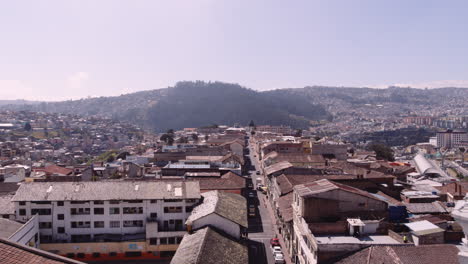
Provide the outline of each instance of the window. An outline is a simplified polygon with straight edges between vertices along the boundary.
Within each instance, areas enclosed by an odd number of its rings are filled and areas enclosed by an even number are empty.
[[[193,207],[191,206],[186,206],[185,209],[186,212],[192,212],[193,211]]]
[[[139,257],[143,254],[141,252],[125,252],[125,257]]]
[[[50,222],[39,222],[39,228],[42,229],[48,229],[52,228],[52,223]]]
[[[95,258],[99,258],[100,257],[100,253],[98,252],[94,252],[93,254],[92,252],[92,257]]]
[[[109,252],[109,256],[112,257],[113,257],[117,256],[117,252]]]
[[[30,203],[34,204],[51,204],[51,202],[49,201],[34,201]]]
[[[188,199],[187,198],[186,203],[194,203],[198,201],[195,199]]]
[[[83,253],[77,253],[76,257],[77,255],[77,258],[85,258],[85,254]]]
[[[23,201],[18,203],[20,204],[18,205],[22,206],[26,205],[26,202]]]
[[[155,238],[150,238],[150,245],[157,245],[157,240],[159,239]]]
[[[132,221],[123,221],[123,227],[143,227],[143,221],[139,220],[136,220]]]
[[[365,203],[359,203],[358,206],[360,207],[364,207],[365,205]]]
[[[40,235],[40,239],[41,243],[53,242],[52,241],[52,236],[50,235]]]
[[[118,204],[121,202],[118,200],[112,200],[111,199],[110,204]]]
[[[104,208],[94,208],[94,214],[97,215],[103,215],[104,213]]]
[[[165,245],[169,243],[167,243],[167,238],[162,237],[161,239],[160,237],[160,243],[161,245]]]
[[[110,221],[110,227],[113,228],[120,228],[120,221]]]
[[[71,227],[74,228],[90,228],[91,226],[91,222],[89,221],[80,221],[76,222],[71,222]]]
[[[112,214],[120,214],[120,208],[109,208],[109,213]]]
[[[176,237],[176,243],[179,244],[180,244],[183,238],[184,237]]]
[[[72,208],[70,209],[71,215],[89,215],[90,213],[90,208]]]
[[[64,202],[62,201],[58,201],[57,204],[57,206],[64,206]]]
[[[58,227],[57,230],[57,232],[61,234],[65,233],[65,228],[63,227]]]
[[[35,214],[44,215],[51,215],[51,209],[31,209],[31,215],[37,215]]]
[[[144,201],[140,200],[126,200],[123,202],[132,203],[141,203]]]
[[[26,209],[19,209],[19,215],[24,216],[26,215]]]
[[[150,218],[155,219],[157,218],[157,213],[151,213],[150,216]]]
[[[104,201],[94,201],[93,204],[97,205],[101,205],[104,204]]]
[[[176,242],[175,237],[169,237],[168,240],[168,244],[175,244],[175,240]]]
[[[150,203],[155,204],[153,203],[157,203],[157,200],[150,200]]]
[[[104,221],[95,221],[94,224],[94,228],[104,228]]]
[[[57,214],[57,219],[60,220],[64,220],[64,214]]]
[[[163,201],[169,203],[174,202],[181,202],[184,200],[180,199],[166,199]]]
[[[174,256],[175,252],[176,251],[161,251],[160,256],[163,258],[169,258]]]
[[[75,258],[75,254],[73,253],[67,253],[66,256],[68,258]]]
[[[143,207],[124,207],[123,210],[123,214],[142,214],[143,212]]]
[[[72,201],[69,203],[74,204],[85,204],[89,202],[87,201]]]
[[[181,213],[182,211],[182,207],[164,207],[164,213]]]

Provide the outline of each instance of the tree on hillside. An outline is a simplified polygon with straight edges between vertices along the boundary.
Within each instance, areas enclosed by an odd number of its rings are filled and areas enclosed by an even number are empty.
[[[24,126],[24,130],[29,132],[30,131],[32,130],[31,124],[28,122],[26,122]]]
[[[177,143],[188,143],[188,138],[184,136],[180,137],[177,141]]]
[[[298,129],[298,131],[297,129],[294,135],[296,137],[302,137],[302,129]]]
[[[249,127],[255,127],[254,121],[252,119],[249,124]]]
[[[378,143],[374,143],[367,147],[371,150],[375,151],[377,160],[378,159],[383,159],[389,161],[393,161],[395,160],[394,156],[394,152],[389,146],[382,144]]]
[[[160,138],[160,140],[165,142],[166,144],[171,145],[174,143],[174,138],[172,134],[164,133],[166,134],[163,134]]]
[[[196,134],[192,134],[191,136],[194,141],[197,142],[199,139],[198,135]]]

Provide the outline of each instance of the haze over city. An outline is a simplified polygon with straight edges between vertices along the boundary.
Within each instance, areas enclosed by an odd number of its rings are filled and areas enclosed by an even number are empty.
[[[233,82],[257,90],[300,87],[316,85],[384,88],[390,85],[421,87],[467,87],[468,60],[466,29],[468,22],[466,1],[355,1],[295,1],[286,3],[282,1],[225,1],[203,0],[198,1],[50,1],[3,1],[0,10],[0,98],[56,101],[94,96],[109,96],[138,91],[169,87],[179,81],[196,80]]]
[[[468,264],[468,68],[467,1],[286,0],[125,0],[0,1],[0,264],[383,264]]]

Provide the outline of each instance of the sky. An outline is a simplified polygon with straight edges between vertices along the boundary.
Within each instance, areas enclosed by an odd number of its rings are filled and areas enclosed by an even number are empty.
[[[164,88],[184,80],[219,81],[237,83],[249,88],[260,90],[301,87],[314,85],[368,87],[382,88],[393,85],[427,88],[452,86],[468,88],[468,15],[468,1],[394,0],[325,0],[321,1],[311,0],[172,0],[168,1],[70,0],[32,0],[16,1],[0,0],[0,100],[19,99],[55,101],[100,96],[115,96],[137,91]]]

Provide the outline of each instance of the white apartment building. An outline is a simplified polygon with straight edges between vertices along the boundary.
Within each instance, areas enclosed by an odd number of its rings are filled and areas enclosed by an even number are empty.
[[[439,132],[436,134],[437,146],[438,147],[450,148],[454,148],[463,147],[468,145],[468,132],[462,131],[458,131],[448,130],[444,132]]]
[[[111,181],[107,182],[41,182],[23,183],[18,190],[12,200],[15,204],[16,220],[25,222],[38,213],[41,243],[115,242],[143,239],[147,241],[152,245],[167,244],[178,244],[185,233],[185,223],[193,207],[198,203],[201,196],[198,182],[169,182],[165,181],[153,182],[140,182]]]

